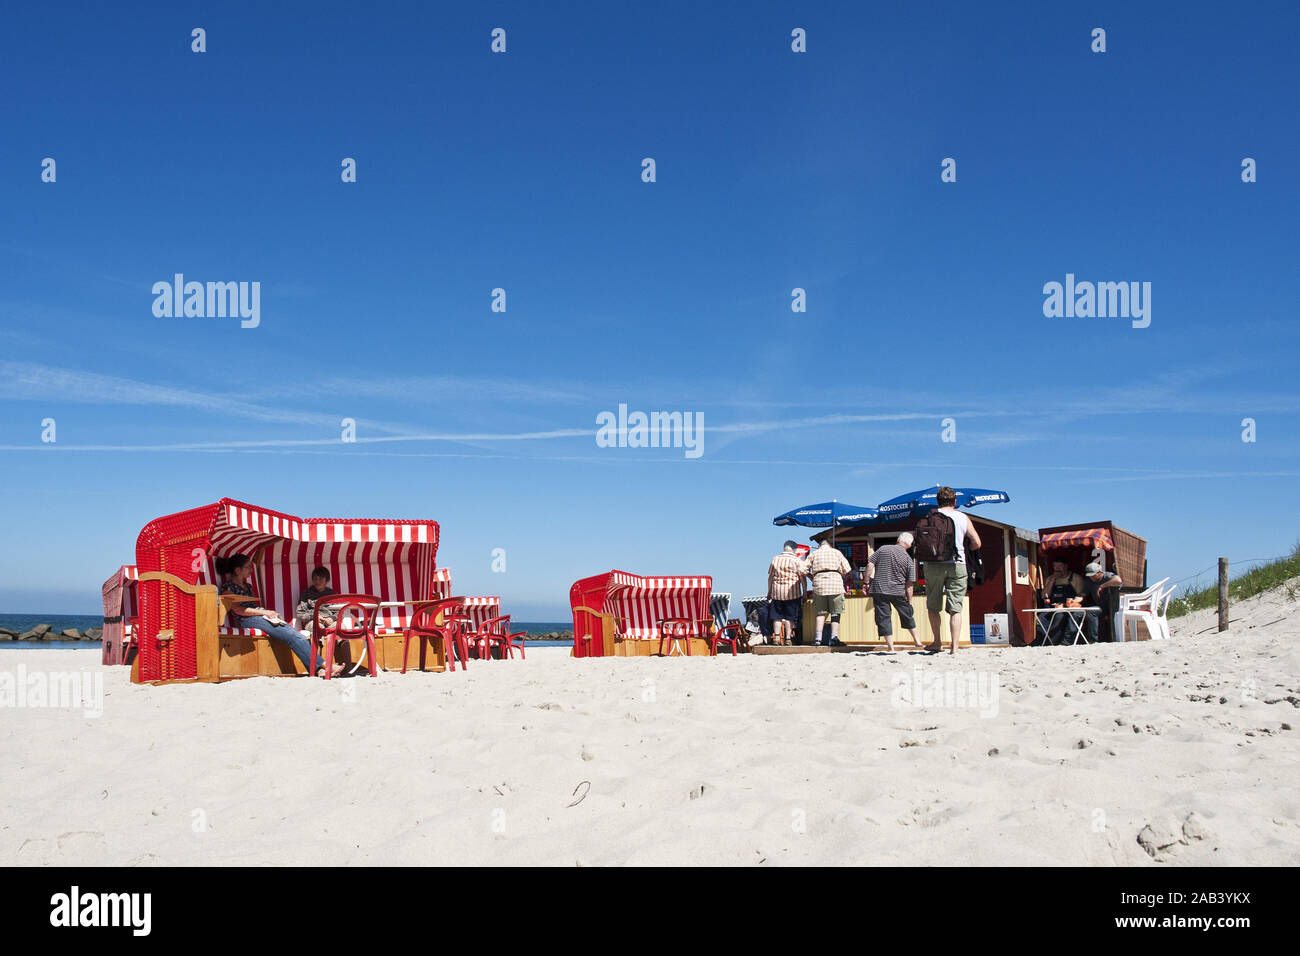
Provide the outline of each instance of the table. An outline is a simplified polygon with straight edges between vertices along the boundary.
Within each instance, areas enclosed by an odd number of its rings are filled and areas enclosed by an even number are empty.
[[[1038,634],[1037,627],[1039,616],[1044,614],[1051,615],[1066,613],[1071,615],[1070,620],[1075,627],[1075,636],[1070,646],[1077,645],[1081,638],[1087,643],[1083,633],[1087,618],[1087,612],[1092,611],[1101,612],[1101,607],[1049,607],[1024,609],[1026,613],[1033,614],[1035,622],[1034,631],[1034,641],[1036,642]],[[1044,637],[1046,642],[1052,622],[1049,620],[1044,629]],[[1073,616],[1075,612],[1079,612],[1077,618]]]

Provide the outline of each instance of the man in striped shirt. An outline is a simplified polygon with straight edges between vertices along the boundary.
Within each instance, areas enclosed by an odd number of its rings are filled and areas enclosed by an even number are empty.
[[[852,569],[842,552],[831,545],[829,539],[824,539],[818,549],[812,553],[803,566],[804,572],[813,580],[815,625],[814,644],[820,646],[825,619],[829,615],[831,622],[831,637],[827,645],[838,646],[842,643],[838,639],[839,619],[845,608],[844,587],[844,576],[851,573]]]
[[[878,634],[885,638],[889,652],[894,652],[892,613],[897,610],[901,626],[909,632],[914,647],[921,648],[912,606],[913,590],[916,579],[915,563],[908,550],[915,541],[911,531],[899,534],[896,544],[883,545],[872,553],[869,560],[871,583],[870,589]]]
[[[784,544],[783,552],[773,558],[768,569],[768,596],[772,601],[772,619],[774,627],[773,643],[779,645],[789,644],[795,627],[800,617],[800,607],[804,589],[803,563],[795,553],[797,543],[788,539]]]

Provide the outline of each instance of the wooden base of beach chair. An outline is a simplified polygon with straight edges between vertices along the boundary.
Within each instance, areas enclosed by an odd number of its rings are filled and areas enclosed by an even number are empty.
[[[639,657],[644,656],[657,656],[659,652],[660,640],[619,640],[613,641],[613,656]],[[690,643],[690,656],[710,657],[710,644],[706,639],[692,637],[688,639]],[[682,653],[685,640],[679,639],[677,643],[680,650],[674,650],[672,656],[686,656]]]
[[[446,670],[446,659],[441,646],[431,647],[429,642],[413,640],[408,665],[408,672],[420,670],[431,672],[442,672]],[[403,666],[403,632],[381,633],[377,635],[376,650],[381,668],[387,672],[400,673]]]
[[[149,682],[156,684],[206,682],[220,682],[255,677],[289,677],[306,675],[306,668],[286,646],[260,634],[217,633],[197,636],[196,647],[200,675],[197,679]],[[385,671],[400,672],[402,660],[402,635],[398,633],[379,633],[376,640],[376,666]],[[426,647],[423,654],[417,656],[413,651],[410,669],[441,673],[446,670],[446,662],[440,649]],[[140,683],[138,657],[132,668],[132,682]],[[362,647],[352,648],[352,654],[361,653]]]

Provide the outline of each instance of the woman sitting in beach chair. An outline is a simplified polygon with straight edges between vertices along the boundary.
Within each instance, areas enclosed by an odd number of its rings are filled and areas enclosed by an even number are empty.
[[[275,611],[258,606],[255,602],[230,604],[228,614],[234,623],[241,627],[255,629],[265,634],[273,640],[287,646],[310,672],[310,646],[308,638],[290,626]],[[226,558],[217,558],[217,571],[224,577],[219,593],[254,598],[252,587],[247,583],[253,572],[252,561],[245,554],[236,554]],[[316,676],[322,676],[326,666],[324,660],[317,660]],[[332,672],[335,676],[344,668],[341,664],[335,664]]]

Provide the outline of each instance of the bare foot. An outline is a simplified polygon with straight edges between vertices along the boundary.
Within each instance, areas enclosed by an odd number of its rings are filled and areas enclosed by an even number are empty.
[[[346,669],[346,665],[339,663],[335,663],[331,670],[331,677],[337,677]]]

